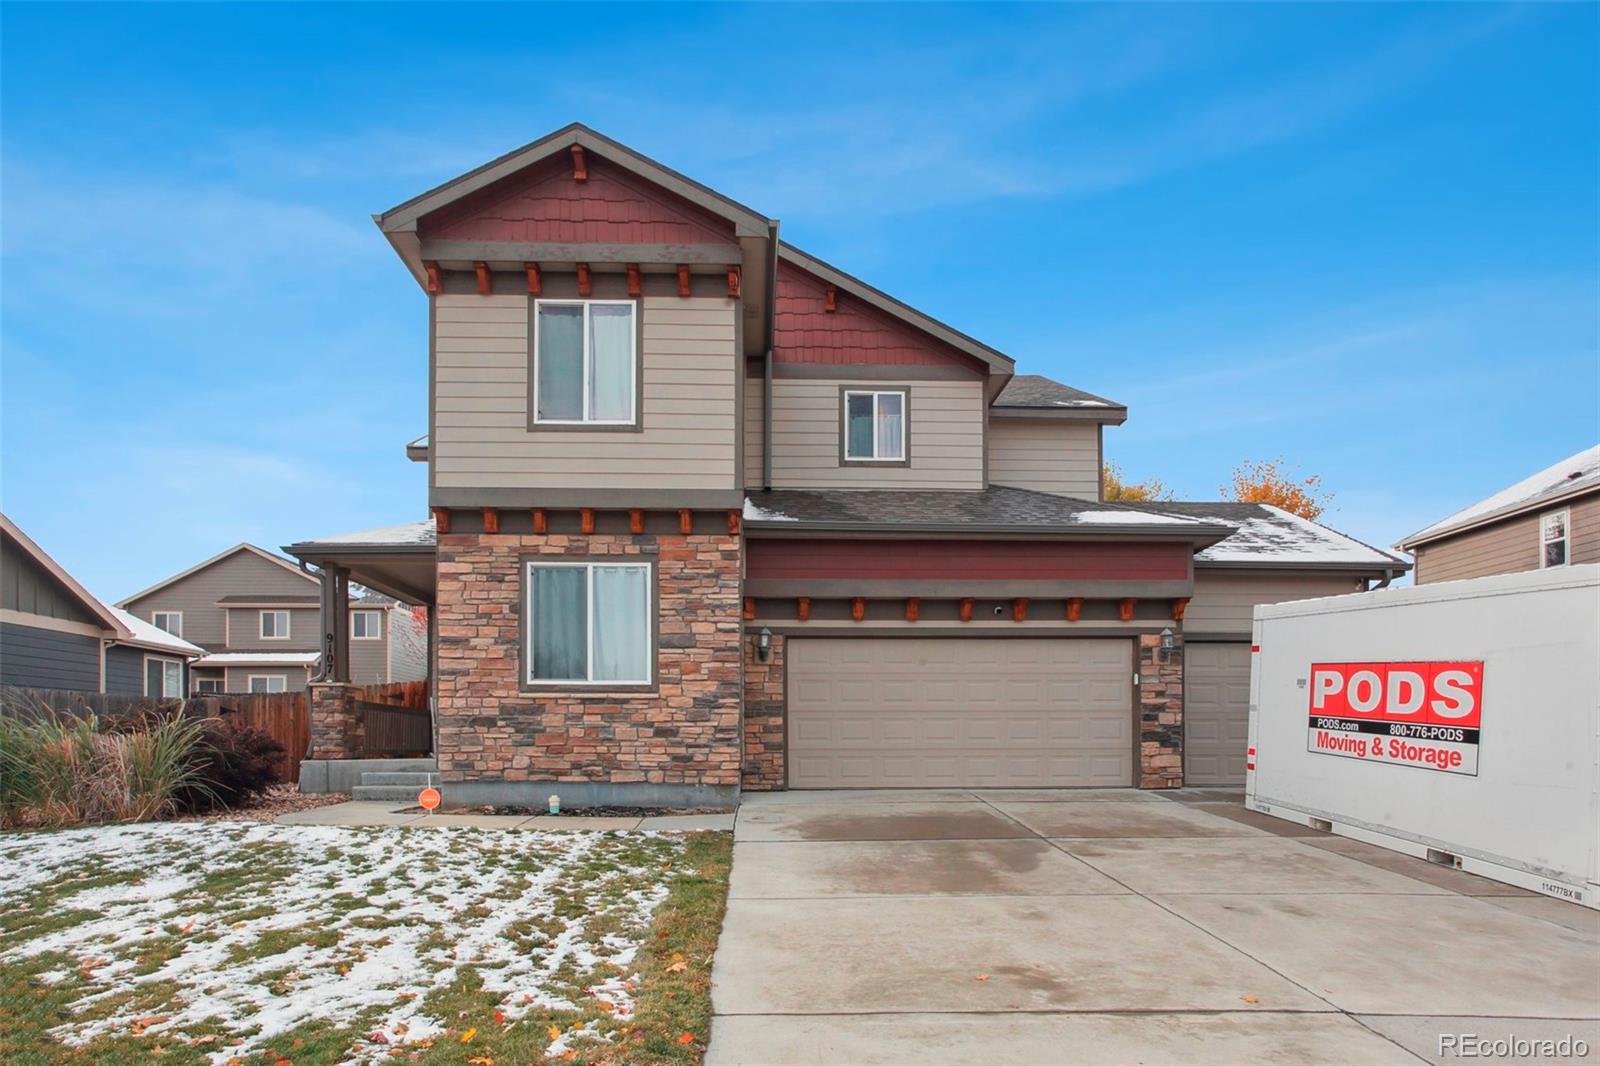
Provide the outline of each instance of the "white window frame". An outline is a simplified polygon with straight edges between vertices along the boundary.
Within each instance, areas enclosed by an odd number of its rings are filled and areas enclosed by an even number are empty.
[[[152,610],[150,619],[151,624],[175,637],[182,639],[183,635],[183,611]],[[157,621],[157,616],[164,616],[177,619],[177,626],[176,630],[168,629]]]
[[[538,425],[597,426],[635,426],[638,421],[639,360],[638,356],[639,304],[636,300],[536,299],[534,303],[531,370],[532,374],[532,421]],[[547,306],[580,306],[584,308],[582,332],[583,356],[581,372],[582,408],[585,413],[590,410],[591,393],[590,374],[591,352],[590,308],[596,306],[624,306],[630,309],[631,328],[629,332],[629,417],[621,420],[581,419],[548,419],[539,417],[539,346],[540,308]]]
[[[843,408],[841,421],[843,437],[841,452],[845,463],[863,462],[896,463],[907,463],[907,437],[909,422],[909,402],[908,391],[904,389],[846,389],[842,400]],[[850,455],[849,450],[850,443],[849,424],[849,404],[851,396],[871,396],[873,400],[872,410],[873,432],[872,440],[874,454],[870,457]],[[895,395],[901,398],[901,412],[898,456],[886,457],[877,455],[879,443],[877,426],[879,418],[879,399],[885,395]]]
[[[247,683],[246,690],[248,694],[279,694],[287,692],[287,684],[288,678],[286,674],[247,674]],[[259,679],[268,682],[269,688],[257,691],[254,687],[254,682]],[[281,682],[282,688],[272,689],[269,684],[274,681]]]
[[[292,624],[292,612],[284,609],[263,609],[258,612],[258,638],[264,640],[286,640],[290,639]],[[265,618],[269,615],[281,615],[284,619],[283,632],[270,635],[266,634]]]
[[[383,635],[383,616],[384,612],[380,609],[367,609],[353,609],[350,613],[350,635],[352,640],[381,640]],[[376,632],[370,632],[364,635],[357,635],[356,630],[356,618],[361,615],[377,616]]]
[[[1538,549],[1540,569],[1567,567],[1571,562],[1571,517],[1569,508],[1562,509],[1545,512],[1540,515],[1538,525]],[[1564,545],[1563,562],[1552,566],[1546,563],[1546,547],[1558,540]],[[1554,539],[1548,538],[1546,532],[1547,520],[1558,516],[1562,519],[1562,537]]]
[[[523,603],[527,624],[525,628],[524,671],[525,684],[531,687],[635,687],[654,685],[654,661],[657,654],[656,641],[654,563],[614,562],[603,560],[569,561],[547,561],[530,559],[525,561]],[[535,568],[586,568],[586,665],[591,678],[586,680],[534,678],[533,582],[532,573]],[[594,569],[601,566],[640,569],[646,573],[646,624],[647,650],[645,666],[647,676],[641,679],[592,679],[594,664]]]
[[[220,694],[225,690],[226,682],[224,678],[202,677],[192,677],[192,689],[194,693],[207,695]],[[207,689],[200,687],[204,685],[215,685],[214,689]]]
[[[144,693],[147,698],[180,699],[184,697],[184,681],[183,660],[164,656],[147,654],[143,655],[141,689],[148,689],[148,666],[153,661],[163,663],[162,678],[162,692],[158,694]],[[178,669],[178,680],[174,692],[168,692],[166,669],[167,665],[176,665]]]

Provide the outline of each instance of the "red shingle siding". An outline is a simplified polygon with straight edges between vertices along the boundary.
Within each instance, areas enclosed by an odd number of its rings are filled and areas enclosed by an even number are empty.
[[[953,364],[984,373],[978,361],[841,291],[837,295],[835,312],[825,311],[826,283],[790,263],[779,262],[774,339],[774,359],[781,363],[947,366]]]
[[[556,243],[733,244],[733,225],[592,155],[588,157],[588,181],[574,181],[571,161],[566,156],[537,165],[421,220],[419,228],[424,239]]]
[[[965,580],[1186,580],[1191,548],[1184,543],[1040,542],[1000,541],[838,541],[785,539],[750,541],[747,546],[747,578],[800,580],[859,579],[948,581],[955,576]]]

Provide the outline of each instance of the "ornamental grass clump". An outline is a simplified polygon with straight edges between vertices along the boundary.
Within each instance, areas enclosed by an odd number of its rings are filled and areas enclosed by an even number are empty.
[[[143,821],[169,816],[176,808],[176,797],[185,790],[204,786],[196,778],[193,755],[205,729],[205,722],[180,715],[147,716],[121,730],[103,731],[96,716],[75,717],[44,713],[28,720],[0,715],[0,826],[12,828],[27,826],[56,827],[107,822]]]

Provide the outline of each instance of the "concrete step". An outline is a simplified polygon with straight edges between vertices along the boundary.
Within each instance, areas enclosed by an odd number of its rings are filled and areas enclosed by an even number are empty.
[[[393,785],[363,785],[355,785],[351,790],[352,800],[363,801],[397,801],[415,805],[419,791],[423,786]]]
[[[362,773],[360,781],[361,785],[382,786],[414,786],[417,790],[437,783],[437,774],[425,772],[370,771]]]

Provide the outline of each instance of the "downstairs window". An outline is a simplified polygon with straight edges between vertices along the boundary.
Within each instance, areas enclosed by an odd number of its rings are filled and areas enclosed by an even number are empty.
[[[596,685],[605,684],[647,685],[652,683],[652,644],[651,565],[643,564],[529,562],[526,575],[526,680],[530,685],[549,684]]]

